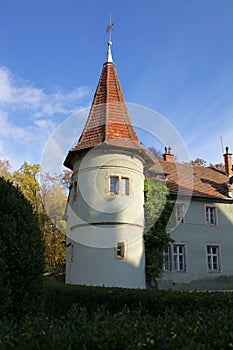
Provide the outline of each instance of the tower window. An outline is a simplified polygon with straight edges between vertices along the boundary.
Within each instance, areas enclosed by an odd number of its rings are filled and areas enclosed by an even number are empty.
[[[129,179],[127,178],[122,177],[121,180],[121,194],[128,195],[129,195]]]
[[[110,179],[110,193],[117,194],[119,193],[119,177],[115,176],[111,176]]]
[[[78,194],[78,184],[76,180],[73,184],[73,201],[77,200]]]
[[[117,242],[115,249],[115,257],[117,260],[121,260],[125,259],[126,255],[125,252],[126,254],[125,243],[123,242]]]

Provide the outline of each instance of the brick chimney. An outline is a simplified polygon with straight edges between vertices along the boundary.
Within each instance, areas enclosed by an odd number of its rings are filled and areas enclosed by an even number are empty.
[[[229,149],[230,148],[226,147],[226,153],[223,155],[224,157],[225,171],[228,176],[232,176],[233,175],[232,160],[232,155],[233,154],[229,153]]]
[[[172,149],[169,145],[169,147],[165,147],[165,154],[164,152],[163,157],[164,161],[170,162],[174,162],[174,155],[172,153]]]

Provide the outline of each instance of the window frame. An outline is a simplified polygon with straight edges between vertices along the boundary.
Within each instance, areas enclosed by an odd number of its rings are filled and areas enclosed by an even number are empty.
[[[173,272],[182,273],[187,271],[187,245],[188,244],[184,243],[174,242],[176,243],[170,244],[168,245],[166,251],[163,252],[164,259],[164,263],[163,268],[164,272]],[[175,252],[175,248],[176,250],[178,248],[182,248],[182,252]],[[179,268],[181,264],[183,264],[183,268]],[[182,257],[182,261],[180,261],[180,257]]]
[[[204,211],[205,209],[205,222],[207,226],[218,226],[218,224],[217,209],[216,205],[211,205],[205,204]],[[213,222],[211,222],[211,217],[212,213],[207,213],[207,210],[211,211],[212,209],[214,212],[213,218],[214,218]]]
[[[126,242],[124,241],[117,241],[115,245],[114,251],[115,259],[118,260],[126,260]],[[120,254],[118,254],[119,250],[120,248]]]
[[[72,188],[73,190],[72,193],[73,191],[72,200],[74,203],[78,198],[78,180],[74,180],[72,183]]]
[[[176,223],[183,223],[181,224],[185,223],[185,217],[184,212],[185,214],[184,208],[185,210],[184,203],[176,203],[175,208],[176,206],[176,213],[175,211],[176,219]],[[180,211],[179,216],[180,216],[178,219],[178,207]]]
[[[119,181],[119,177],[114,175],[115,176],[109,176],[109,190],[110,194],[114,195],[118,195],[119,193],[120,186],[118,185],[120,185]],[[111,181],[112,180],[114,179],[118,180],[116,182],[116,184],[112,184]],[[116,187],[116,191],[112,191],[111,189],[113,185],[115,190]]]
[[[131,180],[130,176],[122,174],[109,174],[107,177],[108,181],[107,182],[107,193],[114,196],[119,196],[117,195],[124,196],[129,196],[130,194],[130,186]],[[113,179],[113,178],[118,180],[117,191],[111,191],[111,179]],[[126,182],[125,191],[123,191],[122,182],[123,184],[122,179],[127,181]]]
[[[207,268],[207,272],[212,273],[217,273],[222,271],[221,265],[221,261],[220,250],[221,248],[219,244],[211,243],[207,243],[206,246],[206,258]],[[213,250],[210,254],[208,251],[208,247],[209,248],[212,250],[213,248],[217,249],[217,253],[213,253]],[[216,257],[217,257],[217,268],[213,268],[215,263],[213,258]],[[212,266],[212,268],[210,268],[210,267],[210,262]],[[211,259],[211,261],[209,261],[209,256]]]

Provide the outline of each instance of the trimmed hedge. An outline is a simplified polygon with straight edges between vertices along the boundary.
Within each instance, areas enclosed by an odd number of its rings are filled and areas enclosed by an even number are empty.
[[[125,308],[120,312],[113,315],[102,308],[92,313],[88,313],[85,308],[74,309],[67,316],[59,319],[55,318],[50,319],[45,317],[35,318],[27,318],[18,325],[9,321],[0,321],[0,345],[1,349],[28,349],[60,350],[75,349],[112,349],[161,349],[165,350],[178,349],[229,349],[233,347],[232,312],[224,308],[224,310],[212,308],[209,313],[200,313],[196,311],[190,313],[186,313],[182,316],[170,310],[161,315],[153,316],[150,313],[140,309],[133,311]]]
[[[88,312],[93,312],[102,306],[112,314],[119,312],[126,306],[131,310],[139,308],[145,309],[152,315],[164,314],[168,310],[173,310],[176,314],[182,315],[187,312],[193,312],[198,310],[201,312],[207,312],[217,308],[231,310],[233,313],[233,294],[228,292],[183,292],[151,290],[128,289],[118,288],[92,287],[58,284],[47,284],[46,291],[46,300],[45,311],[48,316],[59,316],[66,315],[73,305],[78,305],[86,308]]]

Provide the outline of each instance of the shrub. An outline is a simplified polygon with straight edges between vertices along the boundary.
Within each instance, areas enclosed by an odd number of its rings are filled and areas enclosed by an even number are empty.
[[[100,307],[104,306],[111,314],[121,311],[125,305],[131,310],[141,307],[152,315],[156,316],[160,314],[162,315],[168,311],[172,310],[176,313],[182,315],[186,312],[195,312],[193,311],[207,312],[211,309],[220,307],[221,308],[225,307],[233,312],[233,293],[209,292],[182,292],[154,290],[125,289],[121,288],[91,287],[59,284],[50,284],[46,285],[46,300],[45,311],[48,316],[56,316],[66,315],[68,311],[72,308],[72,305],[77,304],[82,307],[86,308],[88,312],[94,312]]]
[[[11,183],[0,177],[0,244],[1,248],[0,253],[0,268],[1,272],[0,287],[0,294],[5,295],[4,300],[4,307],[1,308],[2,315],[6,314],[7,310],[11,309],[16,316],[20,316],[24,313],[37,310],[42,300],[42,289],[44,265],[44,251],[37,219],[33,213],[32,208],[18,188],[14,187]]]

